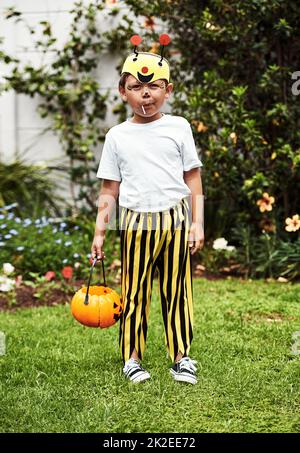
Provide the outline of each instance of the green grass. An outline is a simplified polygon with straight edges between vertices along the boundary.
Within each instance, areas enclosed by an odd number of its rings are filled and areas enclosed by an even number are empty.
[[[300,432],[299,402],[300,390],[300,356],[292,353],[292,334],[300,331],[299,306],[300,285],[268,283],[261,281],[245,282],[228,280],[212,282],[200,279],[194,280],[195,326],[191,356],[199,361],[198,382],[196,386],[173,382],[168,370],[170,363],[166,355],[158,294],[157,281],[154,282],[147,347],[143,363],[153,376],[151,380],[139,385],[127,382],[122,376],[122,363],[118,348],[118,325],[106,330],[84,328],[71,317],[69,306],[44,307],[0,313],[0,330],[6,334],[6,355],[0,357],[0,432],[7,432],[273,432]]]

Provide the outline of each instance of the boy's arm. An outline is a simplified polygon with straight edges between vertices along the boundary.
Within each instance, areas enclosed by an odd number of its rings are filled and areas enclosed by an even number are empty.
[[[189,188],[191,192],[192,200],[192,223],[189,234],[189,246],[192,247],[191,252],[193,254],[199,249],[203,247],[204,243],[204,199],[201,176],[201,171],[199,167],[198,167],[185,172],[184,173],[183,177],[186,184]]]
[[[98,210],[95,229],[93,242],[91,248],[91,253],[93,258],[97,256],[98,259],[102,259],[106,257],[103,251],[103,247],[105,239],[105,234],[106,228],[110,221],[112,213],[116,212],[115,211],[116,201],[119,194],[119,190],[120,182],[113,180],[105,180],[104,178],[98,201]]]

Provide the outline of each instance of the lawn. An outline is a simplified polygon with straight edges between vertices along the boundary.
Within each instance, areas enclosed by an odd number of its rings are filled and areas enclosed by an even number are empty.
[[[84,328],[71,317],[69,305],[24,309],[0,313],[0,330],[6,334],[6,354],[0,357],[0,397],[1,403],[0,432],[184,432],[300,432],[299,398],[300,390],[300,337],[293,340],[293,335],[300,330],[300,284],[282,284],[259,281],[245,282],[234,280],[212,281],[194,278],[195,326],[191,356],[199,361],[198,384],[194,386],[173,381],[168,370],[170,362],[166,355],[160,311],[157,281],[154,282],[148,341],[143,365],[151,372],[152,380],[139,385],[127,382],[122,376],[122,364],[118,349],[118,325],[106,330]]]

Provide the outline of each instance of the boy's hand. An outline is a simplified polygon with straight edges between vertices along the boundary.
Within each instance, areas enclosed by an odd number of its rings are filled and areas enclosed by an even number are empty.
[[[202,224],[200,223],[193,222],[189,231],[188,241],[190,249],[192,255],[198,250],[203,248],[204,242],[204,232],[202,226]]]
[[[105,236],[103,235],[95,235],[93,241],[91,249],[92,259],[93,260],[96,256],[97,258],[97,260],[101,260],[105,258],[105,255],[103,249],[104,242],[105,240]]]

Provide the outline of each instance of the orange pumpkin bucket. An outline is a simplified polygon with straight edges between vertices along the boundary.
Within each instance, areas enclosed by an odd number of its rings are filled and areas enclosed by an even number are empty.
[[[83,287],[74,294],[71,303],[71,310],[74,317],[77,321],[86,326],[91,327],[107,328],[115,324],[119,319],[123,310],[123,305],[117,292],[106,286],[103,258],[102,261],[102,266],[104,282],[104,287],[100,284],[95,286],[90,286],[90,283],[94,267],[97,261],[97,257],[93,261],[91,268],[87,287]]]

